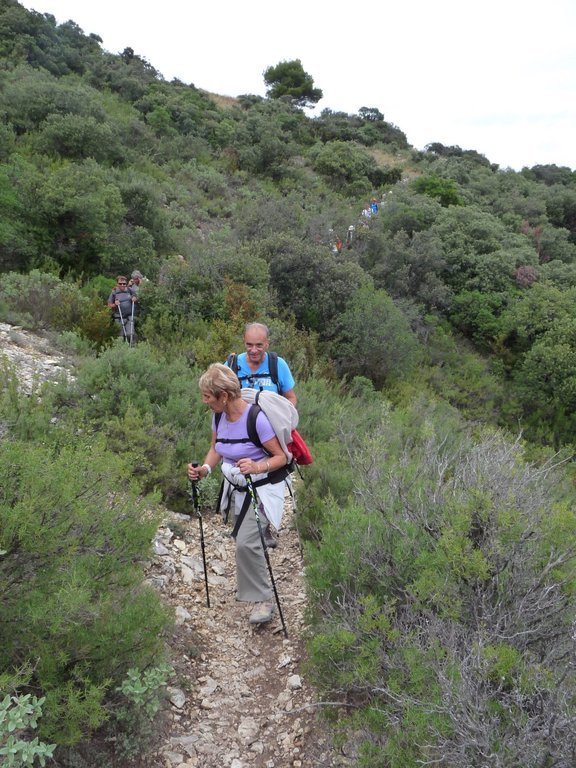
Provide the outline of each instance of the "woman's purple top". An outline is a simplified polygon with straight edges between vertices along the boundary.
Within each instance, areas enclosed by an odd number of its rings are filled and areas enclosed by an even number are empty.
[[[250,407],[247,407],[237,421],[229,422],[224,412],[221,416],[218,425],[215,449],[224,461],[234,465],[240,458],[248,458],[258,461],[268,456],[264,450],[250,441],[239,443],[219,443],[218,436],[227,440],[247,438],[247,419]],[[256,417],[256,430],[262,444],[275,437],[275,433],[266,415],[261,410]],[[212,428],[216,432],[215,419],[213,415]]]

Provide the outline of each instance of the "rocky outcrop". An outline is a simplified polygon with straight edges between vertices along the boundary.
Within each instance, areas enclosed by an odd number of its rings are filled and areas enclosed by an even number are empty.
[[[39,383],[48,379],[54,379],[70,375],[70,362],[64,354],[55,350],[47,338],[27,331],[18,326],[13,326],[0,322],[0,371],[4,376],[7,368],[11,368],[17,372],[18,385],[21,390],[29,395]]]

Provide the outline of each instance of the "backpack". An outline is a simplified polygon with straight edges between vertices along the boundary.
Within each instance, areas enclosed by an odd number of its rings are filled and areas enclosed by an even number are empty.
[[[251,374],[248,376],[238,376],[238,357],[236,353],[231,353],[226,360],[226,364],[238,377],[242,388],[243,385],[243,381],[249,381],[253,386],[253,380],[259,378],[266,378],[269,376],[276,387],[278,394],[282,394],[282,389],[278,377],[278,354],[274,352],[268,352],[268,361],[269,371],[263,373]]]
[[[239,438],[233,442],[252,442],[264,450],[256,429],[256,420],[259,412],[263,411],[268,418],[287,458],[287,464],[254,483],[254,487],[268,483],[286,482],[291,498],[295,503],[289,476],[295,469],[295,464],[308,464],[312,462],[312,457],[308,448],[296,429],[299,418],[296,408],[284,397],[272,391],[247,388],[241,390],[242,399],[250,404],[247,420],[247,437]],[[236,537],[250,503],[250,495],[246,494],[242,509],[238,515],[231,536]],[[225,479],[221,485],[217,503],[217,509],[222,509],[222,500],[224,496]],[[223,508],[223,517],[227,521],[230,507],[231,497],[229,495],[227,504]],[[217,413],[214,416],[216,433],[222,414]],[[219,441],[226,442],[226,438]],[[301,445],[305,448],[303,452]]]
[[[308,447],[297,429],[299,417],[296,408],[284,397],[274,392],[266,390],[258,390],[246,388],[241,390],[242,399],[251,404],[247,419],[247,437],[240,439],[240,442],[251,442],[259,447],[263,448],[256,429],[256,420],[260,410],[267,416],[285,454],[288,460],[288,471],[294,471],[293,462],[303,465],[312,463],[312,457]],[[221,414],[215,414],[215,425],[217,430]]]

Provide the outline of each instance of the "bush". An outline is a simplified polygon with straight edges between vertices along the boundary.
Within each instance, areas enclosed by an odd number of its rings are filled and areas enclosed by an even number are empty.
[[[121,760],[132,760],[148,752],[158,735],[153,724],[160,707],[162,695],[169,677],[173,670],[167,663],[142,671],[135,668],[129,669],[121,685],[116,688],[117,699],[111,707],[112,721],[106,728],[107,738],[114,740],[114,756]]]
[[[0,626],[0,673],[10,673],[28,660],[33,671],[29,685],[36,694],[45,698],[39,736],[59,744],[71,745],[86,737],[107,719],[105,700],[110,688],[120,683],[127,667],[142,669],[162,656],[161,633],[167,622],[167,614],[155,592],[144,584],[142,565],[150,550],[150,544],[159,521],[152,499],[139,498],[137,487],[127,481],[130,472],[125,462],[105,450],[102,438],[68,438],[61,429],[54,446],[4,441],[0,443],[0,553],[1,609],[3,620]]]
[[[317,540],[321,538],[324,519],[332,505],[345,506],[353,493],[353,469],[348,463],[349,452],[356,444],[356,440],[362,442],[365,434],[377,414],[388,408],[388,404],[374,391],[370,382],[354,379],[347,391],[340,385],[319,376],[312,376],[297,383],[299,419],[299,428],[311,448],[314,462],[303,470],[305,481],[305,492],[298,502],[298,523],[301,536],[305,539]]]
[[[86,360],[78,371],[76,381],[66,393],[62,393],[65,404],[62,416],[71,426],[104,434],[107,448],[123,458],[130,467],[130,472],[139,479],[146,492],[158,488],[166,503],[179,499],[185,491],[185,464],[203,451],[210,436],[210,422],[206,408],[202,405],[198,386],[199,370],[186,365],[182,359],[169,361],[145,341],[132,348],[118,340],[97,358]],[[181,473],[174,470],[180,466]]]
[[[29,274],[23,275],[13,272],[0,276],[0,306],[4,307],[6,319],[10,322],[17,323],[34,329],[41,328],[54,328],[62,331],[73,326],[78,322],[85,299],[80,293],[77,285],[63,282],[53,274],[32,270]]]
[[[372,188],[369,178],[374,168],[374,161],[365,149],[351,142],[345,141],[333,141],[321,147],[316,147],[312,153],[314,169],[328,179],[332,186],[355,196],[361,189],[361,194],[365,194]]]
[[[340,331],[336,348],[338,370],[343,374],[351,376],[363,376],[371,379],[377,388],[383,387],[384,383],[411,376],[423,361],[423,351],[407,320],[385,291],[377,291],[369,286],[356,291],[339,321]]]
[[[83,302],[81,308],[80,315],[77,321],[76,327],[80,334],[91,343],[97,351],[107,345],[113,338],[117,336],[117,327],[113,322],[110,309],[106,303],[102,302],[99,296],[93,296]]]
[[[426,762],[448,765],[524,766],[571,765],[576,744],[576,713],[573,700],[574,670],[565,664],[573,649],[572,627],[576,595],[574,542],[576,520],[566,479],[547,463],[536,467],[525,462],[522,445],[493,430],[480,430],[473,438],[453,415],[430,404],[419,404],[407,411],[390,411],[362,436],[362,445],[350,452],[355,499],[344,506],[326,499],[320,545],[309,549],[307,573],[316,602],[316,621],[310,647],[317,680],[329,697],[355,704],[357,714],[347,723],[361,742],[359,766],[392,765],[413,768]]]

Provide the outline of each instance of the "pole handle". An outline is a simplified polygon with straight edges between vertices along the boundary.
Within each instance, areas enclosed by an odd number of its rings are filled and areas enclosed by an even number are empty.
[[[198,480],[190,480],[190,484],[192,492],[192,497],[196,513],[200,519],[201,515],[198,504],[198,487],[197,489]],[[199,461],[191,461],[191,465],[195,468],[199,466]]]

